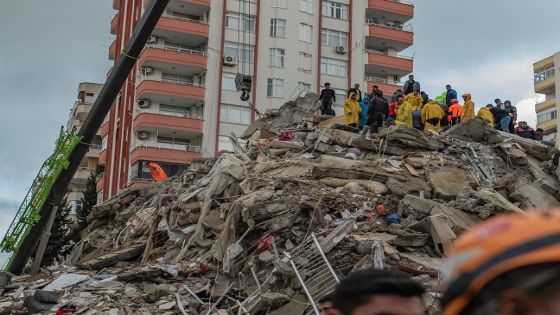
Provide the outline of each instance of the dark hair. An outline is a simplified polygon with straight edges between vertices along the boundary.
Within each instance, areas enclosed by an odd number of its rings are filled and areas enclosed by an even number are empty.
[[[421,298],[425,292],[424,287],[418,283],[407,278],[404,274],[388,270],[379,270],[369,269],[355,272],[342,279],[335,292],[332,298],[333,307],[345,315],[352,314],[357,307],[369,301],[372,295],[394,295],[407,298],[417,297]]]
[[[330,83],[325,83],[324,86],[330,86]]]
[[[320,304],[330,302],[332,302],[333,298],[333,294],[331,293],[332,294],[328,294],[318,300],[319,305]]]
[[[373,93],[374,95],[379,97],[383,97],[383,93],[382,91],[377,89],[377,91],[376,89]]]
[[[504,100],[504,105],[507,104],[513,105],[512,104],[510,100],[506,100],[505,102]]]
[[[497,98],[494,100],[494,102],[499,101],[501,101],[501,99]]]
[[[451,85],[449,84],[447,84],[446,87],[451,87]]]
[[[543,132],[545,131],[541,128],[537,128],[536,131],[539,132]]]

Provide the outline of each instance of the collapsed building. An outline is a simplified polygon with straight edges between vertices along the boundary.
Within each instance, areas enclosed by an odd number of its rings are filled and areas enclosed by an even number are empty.
[[[32,313],[66,310],[82,314],[314,314],[317,300],[334,290],[340,278],[355,270],[365,268],[390,268],[406,273],[427,287],[426,303],[429,313],[438,314],[439,278],[441,264],[453,241],[466,229],[492,216],[525,209],[558,207],[560,203],[560,188],[557,150],[539,142],[496,131],[478,117],[434,137],[402,125],[384,128],[375,139],[364,138],[338,125],[341,119],[314,115],[317,95],[309,94],[259,118],[242,136],[248,142],[242,144],[232,135],[235,152],[223,152],[218,158],[197,158],[183,175],[139,189],[130,189],[94,208],[88,218],[88,225],[81,233],[81,240],[61,264],[41,269],[40,274],[12,277],[3,287],[0,311],[9,314],[28,311]]]

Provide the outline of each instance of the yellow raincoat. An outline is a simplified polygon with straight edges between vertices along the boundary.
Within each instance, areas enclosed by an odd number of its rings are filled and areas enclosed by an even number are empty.
[[[466,122],[474,117],[475,113],[475,106],[474,102],[472,102],[471,98],[471,94],[464,94],[463,97],[465,97],[465,102],[463,106],[463,113],[462,120],[461,120],[463,123]]]
[[[444,116],[444,112],[438,104],[437,104],[432,100],[426,104],[422,110],[422,121],[425,125],[425,131],[433,131],[438,132],[441,128],[441,120]],[[429,121],[436,118],[438,119],[438,123],[435,125]]]
[[[346,100],[345,99],[344,106],[344,112],[345,124],[347,125],[356,124],[356,127],[359,121],[359,113],[361,112],[361,108],[357,100],[353,100],[352,97],[353,95],[357,96],[357,94],[353,92],[352,92]]]
[[[411,128],[413,127],[413,119],[412,115],[413,111],[414,111],[412,106],[407,102],[403,102],[402,104],[398,105],[397,111],[396,122],[401,124],[405,124]]]
[[[482,107],[478,112],[477,116],[481,118],[487,122],[490,127],[494,127],[494,117],[492,113],[488,107]]]
[[[420,94],[416,95],[413,94],[415,93],[409,93],[405,98],[405,102],[409,103],[412,107],[412,111],[414,111],[418,109],[421,109],[423,104],[423,99],[421,95]]]

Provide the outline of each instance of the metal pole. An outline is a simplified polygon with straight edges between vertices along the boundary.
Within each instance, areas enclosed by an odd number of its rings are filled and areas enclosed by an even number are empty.
[[[47,225],[43,234],[40,241],[35,258],[32,265],[31,274],[35,276],[38,272],[49,240],[51,234],[51,230],[55,219],[58,208],[58,206],[54,206],[51,214],[47,223]]]
[[[284,255],[288,258],[293,269],[309,301],[316,315],[320,315],[320,313],[311,294],[307,288],[303,279],[299,273],[297,267],[294,262],[290,253],[284,251]]]
[[[61,173],[53,185],[47,201],[40,211],[41,219],[31,230],[9,266],[9,271],[14,274],[20,274],[32,252],[36,246],[51,214],[54,205],[60,203],[70,182],[86,154],[93,139],[125,82],[148,39],[170,0],[151,0],[147,6],[146,10],[126,46],[123,50],[111,73],[107,79],[98,97],[93,105],[78,134],[82,138],[82,142],[76,146],[69,158],[70,166]]]

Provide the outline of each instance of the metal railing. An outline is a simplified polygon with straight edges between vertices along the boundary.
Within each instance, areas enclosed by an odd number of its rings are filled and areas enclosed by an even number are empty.
[[[137,148],[149,148],[162,149],[176,151],[190,152],[201,153],[201,147],[188,144],[167,143],[150,140],[136,140],[132,143],[131,150],[132,151]]]
[[[95,150],[100,150],[102,149],[102,145],[100,144],[91,144],[90,143],[89,148]]]
[[[384,78],[373,77],[369,76],[370,77],[365,77],[365,81],[370,82],[384,83],[389,84],[400,85],[404,84],[403,82],[391,80]]]
[[[376,19],[367,18],[366,23],[368,25],[374,25],[386,28],[402,31],[409,32],[413,32],[413,28],[412,25],[407,25],[395,26],[393,23],[392,25],[388,22],[384,23]]]
[[[387,1],[396,2],[408,5],[410,5],[414,6],[414,3],[410,1],[398,0],[385,0]]]
[[[414,58],[410,56],[408,56],[397,54],[392,55],[387,52],[380,51],[376,50],[368,49],[363,50],[367,53],[377,54],[379,55],[383,55],[387,56],[400,58],[409,60],[413,60]]]
[[[169,51],[182,52],[191,54],[196,55],[206,56],[208,52],[193,49],[183,48],[165,45],[166,44],[148,44],[144,47],[147,48],[154,48],[161,49]]]
[[[199,120],[203,120],[203,115],[193,114],[189,114],[186,112],[174,112],[162,110],[156,110],[144,109],[136,108],[135,115],[135,117],[143,113],[150,114],[156,114],[175,117],[186,118],[194,119]]]
[[[180,16],[173,15],[173,14],[166,13],[162,16],[165,17],[180,20],[191,22],[193,22],[203,24],[208,24],[208,22],[207,21],[199,20],[194,19]]]

